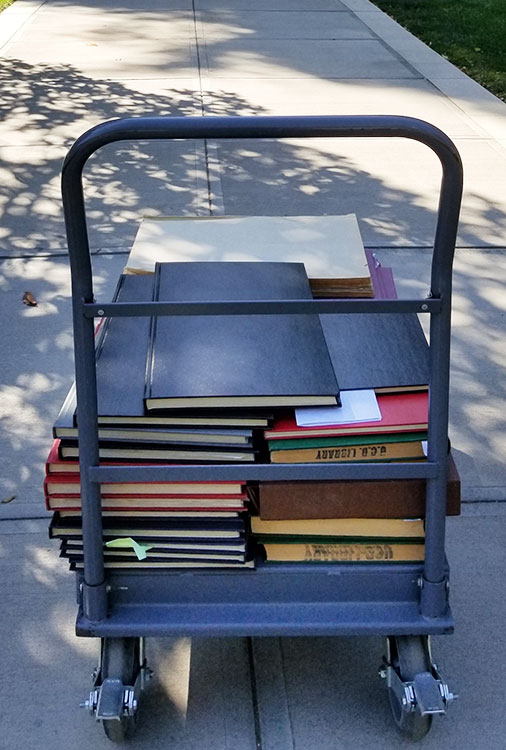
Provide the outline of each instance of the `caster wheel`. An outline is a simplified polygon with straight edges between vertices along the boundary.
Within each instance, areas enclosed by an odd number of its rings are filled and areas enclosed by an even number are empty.
[[[111,678],[120,679],[125,686],[133,686],[137,677],[140,668],[139,659],[139,638],[104,638],[102,642],[102,665],[101,669],[102,679]],[[116,743],[120,743],[131,737],[135,730],[138,719],[138,709],[133,716],[125,716],[120,719],[108,719],[102,721],[104,731],[109,740]]]
[[[431,670],[431,663],[427,637],[423,636],[400,636],[390,639],[392,665],[398,672],[403,681],[412,681],[416,674]],[[409,713],[405,711],[393,689],[389,688],[389,698],[393,719],[399,731],[408,739],[412,741],[418,741],[427,735],[432,725],[432,715],[421,715],[418,709]]]

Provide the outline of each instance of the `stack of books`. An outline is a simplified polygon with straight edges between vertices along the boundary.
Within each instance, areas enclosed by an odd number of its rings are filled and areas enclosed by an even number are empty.
[[[349,387],[373,388],[373,393],[341,391],[342,408],[329,409],[301,409],[279,416],[264,433],[272,463],[380,462],[424,460],[428,423],[428,389],[423,380],[428,375],[427,346],[416,316],[321,315],[333,362],[342,362],[339,379]],[[306,563],[401,563],[422,561],[424,557],[424,528],[426,481],[416,480],[371,480],[280,482],[262,482],[247,488],[257,515],[251,519],[251,538],[262,550],[265,562],[269,564]],[[448,452],[447,515],[460,514],[460,480],[452,454]],[[379,266],[373,275],[376,298],[395,298],[396,294],[392,270]],[[360,395],[357,412],[369,410],[371,398],[377,399],[377,414],[373,419],[364,414],[354,420],[344,408],[347,397]],[[346,413],[348,421],[338,421]]]
[[[416,315],[336,314],[187,315],[106,318],[98,328],[96,338],[99,446],[100,462],[119,465],[293,463],[306,462],[423,460],[427,425],[428,346]],[[105,561],[107,567],[253,567],[256,550],[269,561],[384,561],[419,560],[423,555],[423,522],[408,520],[424,516],[425,482],[414,480],[360,482],[180,482],[120,482],[101,485]],[[130,260],[128,272],[120,277],[114,302],[163,301],[175,302],[309,300],[325,287],[325,296],[369,296],[373,287],[377,297],[395,297],[393,275],[359,245],[353,278],[335,266],[329,276],[314,271],[311,280],[303,263],[286,258],[289,236],[306,238],[305,252],[321,217],[304,218],[286,229],[284,262],[221,258],[157,261],[152,273]],[[76,570],[82,566],[83,555],[76,394],[72,387],[56,419],[44,486],[47,508],[54,512],[49,536],[61,540],[61,553]],[[352,422],[339,420],[351,391],[373,395],[379,416]],[[449,457],[448,513],[457,513],[460,501],[458,475]],[[188,223],[198,233],[209,231],[229,224],[196,219]],[[319,422],[321,409],[334,411],[337,416]],[[341,252],[351,273],[348,247]],[[172,234],[181,223],[169,220]],[[169,256],[176,254],[177,242],[170,247]]]
[[[265,520],[254,516],[251,520],[252,535],[256,542],[263,546],[266,562],[271,563],[303,562],[346,563],[411,562],[423,560],[424,552],[424,530],[423,521],[419,519],[387,519],[350,518],[287,520]]]
[[[246,507],[246,491],[244,483],[238,482],[130,482],[101,484],[104,548],[106,567],[192,567],[239,566],[252,565],[246,561],[246,540],[244,518]],[[81,567],[83,559],[79,463],[59,457],[57,439],[48,457],[44,487],[47,508],[54,512],[50,527],[50,538],[61,539],[61,556],[69,559],[72,570]]]
[[[324,562],[329,563],[418,562],[424,557],[425,480],[396,480],[301,481],[261,482],[247,489],[258,515],[251,518],[252,540],[262,548],[266,563]],[[305,427],[298,426],[293,416],[277,420],[271,429],[265,431],[272,461],[279,463],[311,462],[316,463],[332,462],[424,460],[422,443],[427,425],[427,392],[377,396],[382,418],[376,421]],[[456,515],[460,512],[460,480],[451,452],[448,457],[447,514]],[[393,446],[395,454],[388,453]]]
[[[268,459],[262,430],[271,424],[278,407],[339,404],[339,389],[317,315],[275,315],[267,336],[264,316],[231,316],[183,316],[152,318],[109,318],[98,328],[96,342],[99,454],[101,462],[146,465],[157,463],[196,464],[250,463]],[[171,483],[111,483],[101,486],[106,567],[220,567],[252,566],[246,552],[245,483],[176,484]],[[154,275],[123,275],[119,282],[114,301],[229,299],[311,299],[311,289],[302,263],[158,263]],[[61,539],[61,555],[70,559],[72,568],[82,565],[79,458],[76,394],[72,387],[54,424],[54,440],[47,463],[45,490],[47,508],[55,511],[49,535]]]
[[[168,217],[146,218],[142,220],[124,271],[128,274],[152,273],[156,262],[190,262],[201,261],[222,262],[259,261],[304,262],[313,297],[374,297],[375,291],[364,255],[364,249],[357,220],[355,214],[317,216],[248,216]]]
[[[302,409],[299,424],[293,415],[277,419],[272,428],[263,432],[268,443],[271,463],[384,462],[404,460],[425,460],[425,447],[428,423],[428,391],[414,392],[377,396],[378,417],[372,420],[332,423],[333,414],[338,420],[342,409],[326,410],[313,409],[309,418]]]

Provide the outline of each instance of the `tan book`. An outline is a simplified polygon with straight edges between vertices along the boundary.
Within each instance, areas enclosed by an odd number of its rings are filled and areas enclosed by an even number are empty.
[[[308,543],[306,544],[264,544],[267,562],[352,563],[418,562],[424,560],[424,544],[355,543],[319,544]]]
[[[269,536],[286,536],[291,539],[302,536],[313,537],[345,537],[371,539],[385,538],[424,539],[424,522],[420,519],[407,520],[396,518],[382,518],[378,519],[360,518],[316,519],[282,520],[268,521],[254,515],[251,519],[251,531],[255,536],[265,538]]]
[[[340,462],[381,461],[403,460],[407,459],[418,460],[426,459],[422,445],[422,441],[400,441],[402,442],[375,443],[360,445],[281,450],[271,451],[270,455],[272,463],[299,463],[312,462],[317,463]]]
[[[126,274],[153,273],[156,262],[214,261],[266,261],[304,262],[314,296],[373,297],[373,289],[365,252],[355,214],[339,216],[265,216],[171,217],[143,218],[124,270]]]
[[[204,561],[168,561],[164,562],[144,560],[140,561],[134,559],[130,562],[122,561],[113,561],[106,559],[103,566],[107,569],[125,569],[129,570],[146,569],[183,568],[247,568],[252,569],[256,566],[253,560],[242,562],[218,561],[214,562]],[[71,561],[70,566],[70,570],[82,570],[84,567],[84,563]]]

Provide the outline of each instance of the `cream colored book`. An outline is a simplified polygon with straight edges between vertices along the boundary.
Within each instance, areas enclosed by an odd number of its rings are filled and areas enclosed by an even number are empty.
[[[355,214],[336,216],[241,216],[144,218],[141,223],[124,271],[129,274],[154,272],[155,262],[220,261],[258,261],[303,262],[315,296],[373,296],[373,291],[365,251]]]
[[[302,536],[313,537],[345,537],[370,539],[375,538],[394,538],[405,539],[409,538],[424,539],[424,523],[422,519],[374,518],[299,519],[295,520],[265,520],[255,516],[251,516],[251,531],[254,535],[263,537],[274,536],[298,537]]]

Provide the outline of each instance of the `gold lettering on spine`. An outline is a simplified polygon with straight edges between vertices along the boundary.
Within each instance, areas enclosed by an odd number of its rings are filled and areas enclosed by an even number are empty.
[[[349,562],[358,561],[375,562],[394,559],[394,554],[392,546],[388,544],[305,544],[304,561],[323,562]]]

